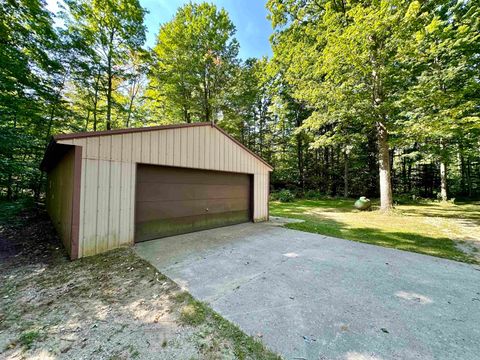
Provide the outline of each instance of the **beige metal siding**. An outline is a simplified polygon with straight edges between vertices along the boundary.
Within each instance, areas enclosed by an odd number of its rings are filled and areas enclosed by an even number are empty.
[[[136,163],[173,166],[254,174],[254,204],[253,215],[254,221],[263,221],[268,219],[268,205],[269,167],[213,126],[196,126],[190,127],[107,135],[57,141],[61,143],[83,146],[79,247],[79,257],[91,255],[120,246],[134,244],[134,218]]]
[[[52,220],[54,226],[69,254],[71,254],[71,233],[72,219],[73,187],[74,183],[73,179],[74,169],[74,148],[63,157],[56,167],[51,170],[48,174],[47,187],[47,196],[46,200],[47,210]]]

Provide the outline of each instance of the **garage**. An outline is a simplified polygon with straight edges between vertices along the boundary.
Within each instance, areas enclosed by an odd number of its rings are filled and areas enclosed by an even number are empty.
[[[135,242],[139,242],[174,235],[251,221],[250,197],[251,176],[247,174],[158,166],[139,164],[137,168],[135,223]]]
[[[72,259],[93,255],[123,246],[163,237],[251,221],[259,222],[268,220],[269,178],[273,167],[214,123],[193,123],[55,135],[51,140],[40,168],[47,173],[47,210],[57,231]]]

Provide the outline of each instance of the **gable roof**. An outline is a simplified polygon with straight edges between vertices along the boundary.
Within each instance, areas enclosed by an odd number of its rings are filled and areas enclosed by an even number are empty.
[[[54,146],[52,143],[57,143],[57,141],[62,140],[74,139],[91,137],[104,136],[133,133],[138,132],[145,132],[170,129],[194,127],[205,126],[211,126],[219,131],[264,164],[273,171],[273,167],[255,153],[215,124],[208,122],[199,122],[197,123],[187,123],[168,125],[157,126],[136,128],[118,129],[102,131],[70,133],[71,134],[58,134],[53,136],[42,162],[41,168],[44,168],[43,164],[45,163],[48,156]]]

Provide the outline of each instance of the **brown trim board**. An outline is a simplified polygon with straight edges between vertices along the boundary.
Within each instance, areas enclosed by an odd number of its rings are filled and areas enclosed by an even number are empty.
[[[138,162],[136,163],[135,164],[135,177],[134,182],[135,182],[134,186],[133,213],[133,232],[132,245],[135,245],[136,241],[136,231],[137,225],[136,227],[137,219],[137,196],[138,176],[138,171],[139,165],[143,164]]]
[[[267,221],[271,220],[270,219],[269,205],[270,193],[270,179],[271,175],[269,171],[267,175],[268,177],[268,181],[267,188],[268,186],[267,195]]]
[[[212,124],[208,122],[200,122],[196,123],[187,123],[166,125],[147,127],[131,128],[121,129],[117,129],[101,131],[95,131],[83,132],[64,134],[58,134],[53,136],[53,140],[61,140],[83,138],[87,137],[106,136],[110,135],[131,133],[161,130],[168,129],[173,129],[187,127],[205,126],[209,126]]]
[[[73,183],[72,206],[71,233],[71,251],[70,256],[72,260],[77,259],[79,255],[79,238],[80,216],[81,187],[82,161],[82,146],[74,146],[74,160]]]
[[[249,203],[250,221],[253,222],[254,222],[254,205],[255,200],[254,193],[254,174],[249,174],[250,183],[249,186]]]

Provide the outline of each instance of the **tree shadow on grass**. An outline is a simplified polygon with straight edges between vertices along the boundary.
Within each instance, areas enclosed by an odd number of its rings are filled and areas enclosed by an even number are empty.
[[[403,211],[405,215],[415,216],[434,217],[438,217],[450,219],[469,220],[474,222],[480,226],[480,204],[476,203],[470,203],[472,204],[454,205],[450,205],[444,206],[440,205],[432,206],[426,208],[416,205],[404,210]]]
[[[441,217],[445,218],[464,219],[473,220],[480,224],[480,202],[464,202],[453,204],[444,204],[432,202],[399,203],[396,207],[403,215],[410,216]],[[295,215],[300,216],[314,209],[319,209],[323,212],[355,213],[360,211],[354,208],[355,199],[330,199],[326,198],[313,200],[303,199],[288,203],[274,202],[271,203],[271,210],[278,214],[284,214],[281,216]],[[377,199],[372,199],[372,210],[378,209],[379,204]]]
[[[275,211],[276,215],[289,217],[295,215],[300,216],[314,209],[320,209],[325,212],[343,212],[341,213],[360,212],[354,206],[355,199],[321,199],[317,200],[296,200],[293,202],[286,203],[278,202],[273,202],[270,204],[272,211]],[[376,202],[372,202],[372,206],[376,206]]]

